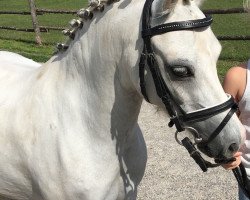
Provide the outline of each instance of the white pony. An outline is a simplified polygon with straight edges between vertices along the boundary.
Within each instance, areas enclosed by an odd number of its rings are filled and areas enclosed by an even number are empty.
[[[45,64],[41,65],[19,55],[7,52],[0,52],[0,196],[11,199],[20,200],[107,200],[136,199],[137,187],[143,177],[147,158],[145,142],[137,122],[138,115],[143,98],[140,91],[138,65],[143,43],[140,35],[141,29],[141,17],[144,0],[124,0],[106,6],[104,12],[95,12],[92,20],[85,20],[83,27],[74,32],[75,38],[70,42],[67,50],[59,52],[50,59]],[[152,42],[160,68],[164,78],[180,102],[184,102],[186,111],[196,110],[202,107],[209,107],[224,102],[227,98],[217,77],[216,64],[221,48],[219,43],[209,27],[195,31],[186,31],[172,32],[153,37]],[[199,0],[154,0],[152,12],[154,24],[179,21],[192,20],[204,18],[204,14],[198,9]],[[239,121],[235,115],[223,130],[209,145],[204,151],[213,157],[230,157],[238,148],[241,141]],[[225,112],[196,125],[201,132],[201,136],[205,138],[215,129],[225,116]],[[149,71],[145,78],[147,85],[147,92],[150,102],[164,109],[163,105],[156,93],[154,84]],[[168,68],[173,63],[179,66],[181,73],[187,69],[186,62],[192,69],[192,76],[183,78],[170,78]]]

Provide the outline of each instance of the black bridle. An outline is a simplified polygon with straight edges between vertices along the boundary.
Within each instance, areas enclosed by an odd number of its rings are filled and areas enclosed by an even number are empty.
[[[139,69],[140,83],[141,91],[145,99],[149,102],[146,90],[146,85],[144,76],[146,64],[148,66],[153,78],[157,94],[162,101],[170,117],[169,127],[175,126],[177,130],[176,135],[186,129],[189,129],[195,137],[195,143],[202,147],[207,146],[222,130],[231,118],[238,108],[232,96],[229,96],[228,100],[216,106],[195,111],[189,113],[185,112],[175,99],[168,86],[165,82],[163,78],[156,59],[154,53],[151,43],[151,39],[153,36],[163,34],[168,32],[186,30],[193,30],[199,28],[210,26],[213,20],[211,16],[206,15],[203,19],[183,21],[163,24],[151,28],[151,7],[154,0],[146,0],[143,10],[142,17],[142,30],[141,35],[144,42],[143,51],[140,58]],[[185,127],[185,123],[200,122],[228,110],[230,109],[226,116],[219,125],[212,133],[207,140],[202,139],[199,135],[198,131],[191,127]],[[217,164],[213,164],[203,159],[192,143],[189,138],[185,138],[181,143],[187,148],[191,155],[195,157],[195,160],[199,165],[203,171],[207,171],[207,167],[214,167],[219,165]],[[220,164],[231,161],[232,159],[215,160]]]
[[[147,101],[149,102],[146,90],[146,85],[144,77],[146,63],[148,66],[153,78],[157,94],[162,101],[170,117],[169,125],[171,128],[174,124],[176,128],[176,140],[186,148],[191,156],[204,172],[210,167],[215,167],[225,163],[235,161],[235,158],[225,159],[215,159],[215,164],[207,161],[201,156],[200,152],[196,149],[195,145],[204,146],[208,145],[222,130],[231,118],[238,108],[232,96],[229,96],[228,100],[221,104],[208,108],[188,113],[185,112],[177,102],[169,89],[162,76],[151,45],[151,39],[153,36],[163,34],[168,32],[186,30],[193,30],[197,28],[207,27],[211,25],[212,21],[212,17],[206,15],[203,19],[185,21],[162,24],[151,28],[151,7],[154,0],[146,0],[143,10],[142,17],[142,30],[141,35],[144,42],[143,51],[141,54],[139,66],[140,85],[142,94]],[[199,136],[199,132],[192,127],[185,127],[184,124],[188,122],[200,122],[228,110],[230,109],[226,116],[206,141]],[[244,167],[241,163],[238,168],[232,170],[240,186],[245,194],[250,198],[250,182],[248,178]],[[195,144],[187,137],[180,141],[177,139],[177,134],[187,129],[195,136]]]

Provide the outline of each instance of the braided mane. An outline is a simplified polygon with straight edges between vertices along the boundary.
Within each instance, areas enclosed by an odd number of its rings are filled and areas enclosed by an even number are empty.
[[[83,8],[78,11],[77,13],[78,19],[73,19],[69,22],[70,28],[63,30],[62,32],[64,35],[69,37],[69,39],[65,44],[61,43],[58,43],[57,46],[57,52],[54,53],[56,53],[67,50],[71,41],[74,40],[76,32],[83,27],[85,21],[91,20],[93,17],[95,12],[103,12],[106,6],[119,1],[120,0],[91,0],[88,5],[87,8]]]

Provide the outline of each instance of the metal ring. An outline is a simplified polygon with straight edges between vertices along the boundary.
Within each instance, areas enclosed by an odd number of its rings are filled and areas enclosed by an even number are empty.
[[[193,135],[194,139],[195,145],[201,142],[202,142],[202,138],[200,136],[198,132],[195,128],[191,127],[184,127],[184,129],[188,131]],[[175,139],[177,143],[183,146],[182,142],[178,139],[178,133],[181,133],[177,130],[175,133]]]
[[[178,139],[178,135],[179,131],[177,130],[175,133],[175,139],[178,144],[182,146],[183,146],[182,142]]]
[[[201,142],[202,142],[202,137],[201,139],[200,135],[196,129],[192,127],[183,127],[188,130],[189,130],[189,131],[194,137],[195,144],[197,144]]]

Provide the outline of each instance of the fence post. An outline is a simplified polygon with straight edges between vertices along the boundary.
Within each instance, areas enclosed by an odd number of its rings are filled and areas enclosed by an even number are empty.
[[[40,29],[38,25],[37,17],[36,12],[36,7],[34,1],[35,0],[28,0],[30,8],[32,20],[34,31],[35,33],[36,43],[40,45],[42,44],[41,35],[40,37],[41,33],[40,35]]]

